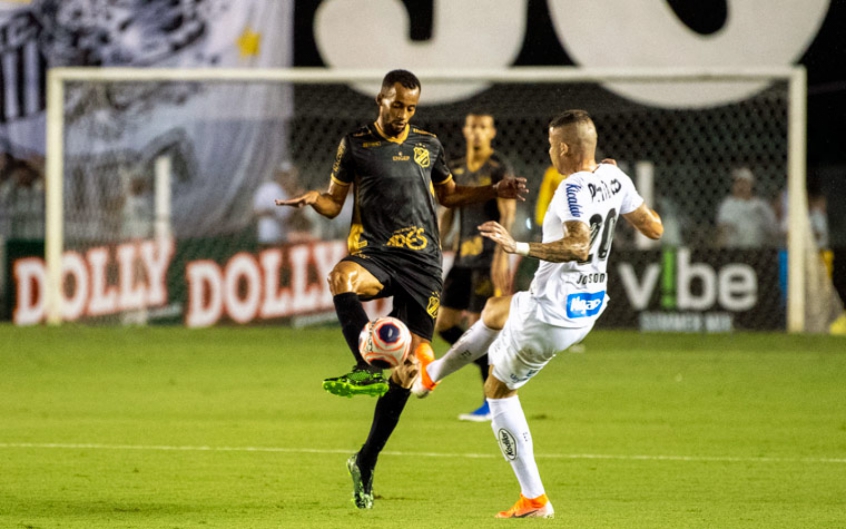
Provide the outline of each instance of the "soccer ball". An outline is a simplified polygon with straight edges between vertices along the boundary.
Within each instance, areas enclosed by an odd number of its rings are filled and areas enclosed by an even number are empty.
[[[403,363],[407,357],[411,346],[411,334],[404,323],[394,317],[383,317],[367,323],[364,327],[359,338],[359,351],[366,362],[378,368],[386,369],[395,367]]]

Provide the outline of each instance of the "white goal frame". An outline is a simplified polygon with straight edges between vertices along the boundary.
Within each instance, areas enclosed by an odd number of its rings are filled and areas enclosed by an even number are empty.
[[[806,186],[807,96],[807,74],[802,66],[751,68],[623,68],[540,67],[493,70],[437,71],[416,71],[417,76],[428,82],[517,82],[536,83],[638,81],[672,82],[677,81],[788,81],[788,166],[789,228],[787,245],[788,257],[787,332],[801,332],[805,331],[805,254],[807,247],[808,214]],[[209,68],[195,69],[70,67],[50,69],[47,78],[46,166],[46,216],[45,257],[47,270],[46,307],[47,323],[54,325],[61,324],[61,257],[64,243],[63,222],[63,179],[64,85],[70,81],[110,82],[164,81],[271,82],[306,82],[315,84],[372,82],[380,83],[385,71],[311,68],[259,69],[237,69]]]

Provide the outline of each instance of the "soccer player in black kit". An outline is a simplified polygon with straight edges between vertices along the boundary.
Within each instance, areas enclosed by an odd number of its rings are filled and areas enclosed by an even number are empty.
[[[327,192],[312,191],[288,200],[276,200],[277,205],[300,207],[311,206],[321,215],[332,218],[340,212],[348,193],[349,186],[353,185],[354,209],[348,244],[350,254],[334,267],[328,278],[342,332],[356,363],[350,373],[324,380],[323,389],[340,396],[367,395],[378,396],[370,432],[362,448],[348,460],[347,467],[353,479],[353,499],[357,508],[370,509],[373,503],[372,480],[377,458],[396,426],[410,394],[410,388],[420,369],[434,359],[431,344],[442,288],[442,255],[438,230],[435,198],[442,206],[455,207],[496,198],[521,198],[526,191],[525,179],[507,178],[494,185],[472,187],[456,185],[448,168],[442,145],[435,135],[410,126],[409,122],[416,112],[422,86],[415,75],[405,70],[393,70],[384,77],[377,100],[378,119],[343,138],[338,148]],[[368,320],[361,301],[393,296],[392,315],[405,322],[412,335],[412,352],[406,363],[394,369],[386,382],[381,370],[365,363],[358,350],[359,334]]]
[[[457,217],[458,223],[455,259],[446,277],[435,331],[451,345],[455,344],[466,329],[478,321],[487,299],[495,295],[507,295],[511,293],[511,280],[508,255],[494,242],[481,236],[477,227],[493,219],[510,231],[517,207],[513,199],[497,198],[481,203],[445,210],[441,217],[440,228],[442,239],[451,231]],[[466,115],[462,131],[466,141],[466,155],[449,164],[456,182],[462,185],[482,185],[495,184],[504,178],[513,175],[513,170],[505,157],[493,149],[492,142],[496,135],[495,121],[491,112],[476,109]],[[474,421],[489,421],[491,417],[487,401],[483,398],[483,405],[472,412],[459,415],[459,420]],[[487,379],[489,367],[486,354],[474,361],[480,369],[483,386]]]

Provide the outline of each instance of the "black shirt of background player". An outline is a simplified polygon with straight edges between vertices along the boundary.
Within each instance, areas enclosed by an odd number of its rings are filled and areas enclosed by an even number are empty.
[[[478,226],[489,220],[500,221],[500,214],[496,198],[486,202],[464,206],[457,210],[459,222],[459,242],[453,266],[465,268],[490,268],[493,258],[496,245],[493,241],[483,237],[479,234]],[[450,164],[456,183],[463,186],[483,186],[497,183],[505,177],[514,174],[507,160],[495,151],[483,165],[474,172],[468,170],[466,156]]]
[[[372,123],[344,137],[339,146],[332,172],[332,179],[341,184],[354,184],[354,208],[348,244],[350,254],[365,257],[374,252],[391,254],[401,256],[423,267],[441,270],[442,255],[437,224],[434,186],[448,182],[451,177],[442,145],[435,135],[414,127],[408,127],[406,133],[397,138],[385,138]]]

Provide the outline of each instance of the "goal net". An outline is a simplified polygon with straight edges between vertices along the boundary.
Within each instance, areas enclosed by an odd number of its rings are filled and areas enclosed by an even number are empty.
[[[97,320],[118,323],[183,322],[189,326],[276,321],[296,324],[332,320],[332,301],[324,277],[346,252],[346,215],[333,223],[298,209],[285,220],[288,239],[279,247],[258,240],[255,196],[280,168],[287,170],[284,193],[326,188],[339,139],[376,116],[374,97],[384,72],[293,70],[165,70],[53,69],[49,82],[48,123],[48,181],[46,259],[20,259],[15,263],[17,323]],[[653,245],[619,222],[607,280],[611,302],[599,326],[648,330],[713,331],[806,328],[806,269],[815,267],[813,242],[804,235],[807,223],[804,165],[804,71],[797,69],[750,71],[600,71],[559,68],[477,72],[417,72],[424,86],[414,125],[438,134],[450,158],[464,156],[463,121],[467,112],[484,110],[494,115],[498,132],[493,145],[529,183],[531,195],[519,206],[514,236],[525,241],[539,236],[535,205],[549,161],[546,125],[553,114],[568,108],[584,108],[592,114],[598,127],[600,156],[614,158],[664,218],[665,237]],[[640,83],[681,94],[743,83],[758,87],[746,98],[698,109],[638,103],[609,88],[609,82]],[[738,234],[722,234],[718,221],[723,201],[732,193],[733,179],[746,179],[772,216],[764,236],[752,242],[733,240]],[[526,289],[532,270],[531,262],[515,263],[515,285]],[[458,93],[427,105],[427,94]]]

